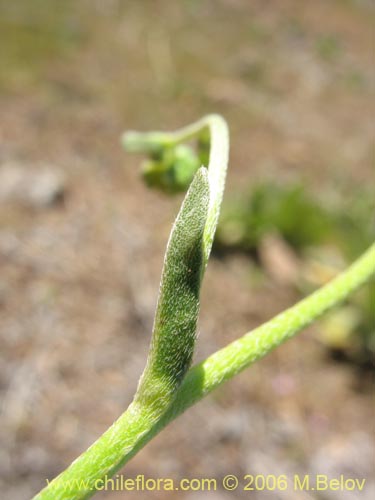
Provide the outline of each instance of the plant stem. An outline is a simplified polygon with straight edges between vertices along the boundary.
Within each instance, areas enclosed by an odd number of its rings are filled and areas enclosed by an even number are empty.
[[[169,332],[156,324],[150,351],[149,365],[153,369],[145,370],[139,387],[146,387],[146,392],[137,392],[133,401],[128,408],[119,418],[97,441],[39,493],[33,500],[80,500],[91,497],[96,491],[103,489],[104,479],[110,478],[167,424],[218,386],[228,380],[311,323],[326,311],[344,300],[357,288],[375,275],[375,244],[351,266],[328,284],[294,306],[258,328],[220,350],[189,370],[183,378],[179,374],[184,374],[190,363],[190,355],[181,359],[183,371],[179,367],[174,375],[170,369],[172,379],[169,389],[165,390],[165,377],[170,361],[174,364],[174,356],[184,356],[184,343],[182,349],[172,350],[175,345],[172,337],[179,333],[180,315],[177,306],[181,301],[181,286],[174,287],[174,273],[179,276],[181,261],[186,260],[186,273],[191,273],[190,265],[202,265],[202,259],[191,255],[190,239],[203,247],[203,267],[207,264],[218,219],[225,181],[229,147],[228,132],[225,120],[217,115],[211,115],[191,125],[173,133],[128,133],[124,138],[127,147],[135,151],[155,152],[159,147],[172,147],[180,142],[200,136],[208,131],[210,136],[210,155],[207,174],[204,170],[197,173],[173,229],[163,273],[165,291],[161,290],[162,326],[168,323],[168,307],[177,307],[176,326]],[[195,212],[200,219],[195,227],[196,234],[188,229]],[[176,285],[184,284],[185,276],[179,277]],[[199,290],[194,289],[193,294],[198,300]],[[200,206],[198,197],[205,197]],[[185,309],[190,309],[189,300]],[[208,178],[209,193],[206,189]],[[188,289],[191,280],[187,279]],[[189,334],[196,335],[193,329]]]
[[[220,385],[245,369],[315,321],[326,312],[345,300],[358,288],[375,277],[375,243],[349,267],[326,285],[264,324],[248,333],[210,356],[205,360],[191,368],[187,374],[178,392],[174,403],[161,420],[157,428],[157,432],[168,423]]]
[[[35,500],[80,500],[92,496],[102,485],[101,478],[111,476],[131,458],[170,422],[221,384],[230,379],[310,324],[324,313],[344,300],[363,284],[375,276],[375,243],[356,261],[345,271],[323,287],[284,312],[215,353],[190,369],[177,392],[175,400],[162,418],[147,430],[142,424],[144,415],[138,413],[140,410],[131,405],[128,409],[101,437],[68,468],[35,497]]]

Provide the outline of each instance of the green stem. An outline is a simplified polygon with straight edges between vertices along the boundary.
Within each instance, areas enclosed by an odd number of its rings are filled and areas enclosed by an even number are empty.
[[[75,500],[88,498],[95,493],[95,486],[102,486],[99,480],[107,474],[108,478],[127,462],[171,421],[220,385],[231,378],[268,353],[317,319],[325,312],[342,302],[358,288],[375,276],[375,244],[344,272],[322,288],[266,323],[220,350],[190,369],[177,392],[175,400],[165,414],[145,432],[142,423],[142,417],[132,406],[100,437],[98,441],[48,486],[37,495],[35,499],[48,499]],[[83,486],[94,489],[87,492]]]
[[[173,399],[167,401],[160,412],[160,405],[144,404],[136,397],[124,413],[96,442],[36,496],[33,500],[79,500],[91,497],[103,484],[102,479],[111,477],[163,428],[172,420],[224,382],[228,380],[314,321],[325,312],[344,300],[356,289],[375,275],[375,243],[368,251],[346,270],[328,284],[291,308],[280,314],[270,321],[225,347],[190,369],[176,388]],[[207,261],[219,212],[225,176],[226,162],[228,147],[225,140],[226,130],[225,122],[219,117],[213,116],[172,134],[157,134],[162,141],[180,141],[197,135],[206,127],[210,128],[212,140],[208,173],[210,188],[210,196],[208,213],[204,230],[204,253]],[[221,172],[209,170],[214,161],[222,165]],[[149,145],[144,136],[139,136],[145,146]],[[225,139],[221,142],[213,140],[215,135]],[[133,144],[136,144],[137,136],[133,134]]]
[[[340,274],[326,285],[264,324],[248,333],[212,355],[202,362],[192,367],[186,376],[177,394],[175,401],[156,427],[158,431],[168,423],[220,385],[242,371],[312,323],[325,313],[345,300],[358,288],[375,277],[375,244],[374,244],[345,271]]]
[[[35,497],[39,499],[79,499],[91,497],[98,487],[98,479],[111,476],[135,453],[146,434],[150,432],[172,403],[191,363],[196,337],[196,325],[199,309],[199,294],[204,271],[207,264],[218,220],[225,182],[229,149],[229,136],[226,121],[220,115],[210,115],[193,124],[172,133],[147,133],[129,132],[122,138],[128,150],[154,153],[162,148],[174,147],[181,142],[195,138],[210,137],[210,154],[207,170],[203,167],[198,170],[190,186],[171,233],[167,247],[150,349],[145,369],[140,379],[134,399],[127,410],[113,426],[66,470]],[[80,478],[87,482],[81,484]]]

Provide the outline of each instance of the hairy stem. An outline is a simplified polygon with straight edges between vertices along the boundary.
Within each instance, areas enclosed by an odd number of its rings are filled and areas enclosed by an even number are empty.
[[[124,140],[129,149],[153,153],[161,147],[169,147],[209,131],[211,144],[208,174],[202,168],[196,174],[174,226],[168,246],[163,272],[162,281],[149,358],[137,392],[133,401],[125,412],[96,442],[36,496],[33,500],[79,500],[91,497],[98,490],[103,489],[103,479],[111,477],[163,428],[171,421],[213,390],[310,324],[325,312],[344,300],[355,290],[375,275],[375,244],[345,271],[325,286],[273,319],[235,341],[187,371],[195,341],[196,316],[199,308],[199,289],[203,272],[209,256],[216,227],[223,193],[228,155],[228,135],[225,121],[217,115],[211,115],[190,126],[173,133],[128,134]],[[184,333],[188,339],[188,350],[181,338],[175,339],[180,321],[187,327]],[[186,319],[184,313],[193,304],[194,315]],[[184,310],[178,310],[180,299],[185,302]],[[172,311],[168,311],[170,301],[175,301]],[[174,288],[175,276],[180,287]],[[172,327],[167,327],[170,313]],[[178,265],[182,261],[182,271]]]
[[[35,497],[39,499],[81,499],[91,497],[99,487],[101,478],[111,476],[135,453],[143,439],[153,428],[173,402],[189,367],[192,359],[196,337],[196,327],[199,310],[199,296],[201,283],[208,260],[218,220],[225,182],[229,148],[229,136],[226,122],[220,115],[210,115],[189,126],[172,133],[145,133],[131,132],[126,134],[123,139],[128,150],[152,153],[175,146],[181,142],[195,138],[210,137],[210,154],[207,169],[203,167],[198,170],[190,186],[172,230],[166,251],[150,349],[145,369],[140,379],[134,399],[127,410],[113,426],[68,468]],[[86,483],[79,483],[80,478]]]

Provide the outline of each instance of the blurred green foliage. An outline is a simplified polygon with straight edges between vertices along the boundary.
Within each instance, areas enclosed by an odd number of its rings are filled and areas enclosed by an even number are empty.
[[[337,36],[333,35],[325,35],[318,38],[316,42],[316,51],[319,56],[324,60],[331,63],[336,61],[340,56],[342,52],[342,47],[340,42]]]
[[[217,235],[217,248],[232,248],[248,251],[257,251],[259,244],[267,233],[276,232],[299,253],[310,247],[330,244],[337,246],[345,259],[352,260],[375,240],[375,200],[370,189],[362,188],[356,191],[343,192],[333,198],[327,193],[323,199],[312,196],[301,184],[285,184],[268,181],[255,184],[246,192],[237,194],[224,207]]]
[[[322,243],[332,230],[332,219],[326,216],[322,207],[305,192],[302,186],[296,185],[289,185],[285,186],[270,182],[256,184],[246,193],[238,195],[235,200],[230,201],[224,208],[217,236],[217,244],[221,247],[232,247],[244,250],[256,250],[264,236],[271,232],[277,232],[295,249],[300,250],[305,247]]]
[[[73,52],[76,47],[85,40],[88,26],[83,24],[78,7],[73,0],[35,0],[31,1],[25,0],[10,1],[0,0],[0,27],[1,33],[0,56],[0,87],[13,88],[31,84],[38,78],[44,67],[45,63],[54,58],[57,60]]]
[[[283,184],[269,181],[256,184],[244,193],[238,194],[224,206],[217,234],[215,250],[222,253],[229,251],[242,251],[258,258],[263,239],[269,234],[276,234],[289,244],[298,256],[302,267],[308,262],[315,250],[321,265],[325,266],[329,275],[339,271],[328,259],[324,262],[325,249],[333,248],[343,266],[348,264],[375,241],[375,199],[372,188],[337,190],[330,193],[322,193],[321,197],[315,197],[299,184]],[[361,363],[368,363],[375,352],[375,283],[372,283],[352,297],[344,312],[332,313],[322,324],[323,333],[322,338],[330,348],[342,350],[348,357]],[[296,287],[309,291],[323,283],[316,274],[313,281],[303,280]]]

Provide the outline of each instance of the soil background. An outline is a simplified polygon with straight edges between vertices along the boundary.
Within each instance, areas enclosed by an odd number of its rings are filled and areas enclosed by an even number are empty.
[[[357,188],[374,180],[374,8],[372,2],[356,0],[276,1],[214,0],[203,2],[65,0],[0,2],[0,329],[1,347],[0,370],[0,487],[2,499],[21,500],[32,496],[83,451],[122,413],[131,400],[146,359],[166,242],[182,196],[169,198],[146,188],[139,177],[139,157],[124,154],[119,139],[124,129],[170,130],[184,125],[211,111],[226,116],[231,130],[231,153],[226,196],[234,196],[238,190],[264,177],[296,179],[313,192],[334,190],[342,182]],[[329,358],[325,346],[317,341],[319,322],[216,391],[169,426],[121,471],[126,477],[181,478],[217,478],[219,487],[216,492],[101,492],[95,498],[182,498],[187,500],[244,498],[294,500],[375,498],[373,375]],[[196,362],[298,301],[301,295],[292,288],[269,279],[256,288],[249,286],[247,255],[212,255],[203,286]],[[219,484],[224,475],[236,474],[244,487],[246,474],[299,475],[320,473],[335,477],[367,478],[364,491],[288,491],[226,492]]]

